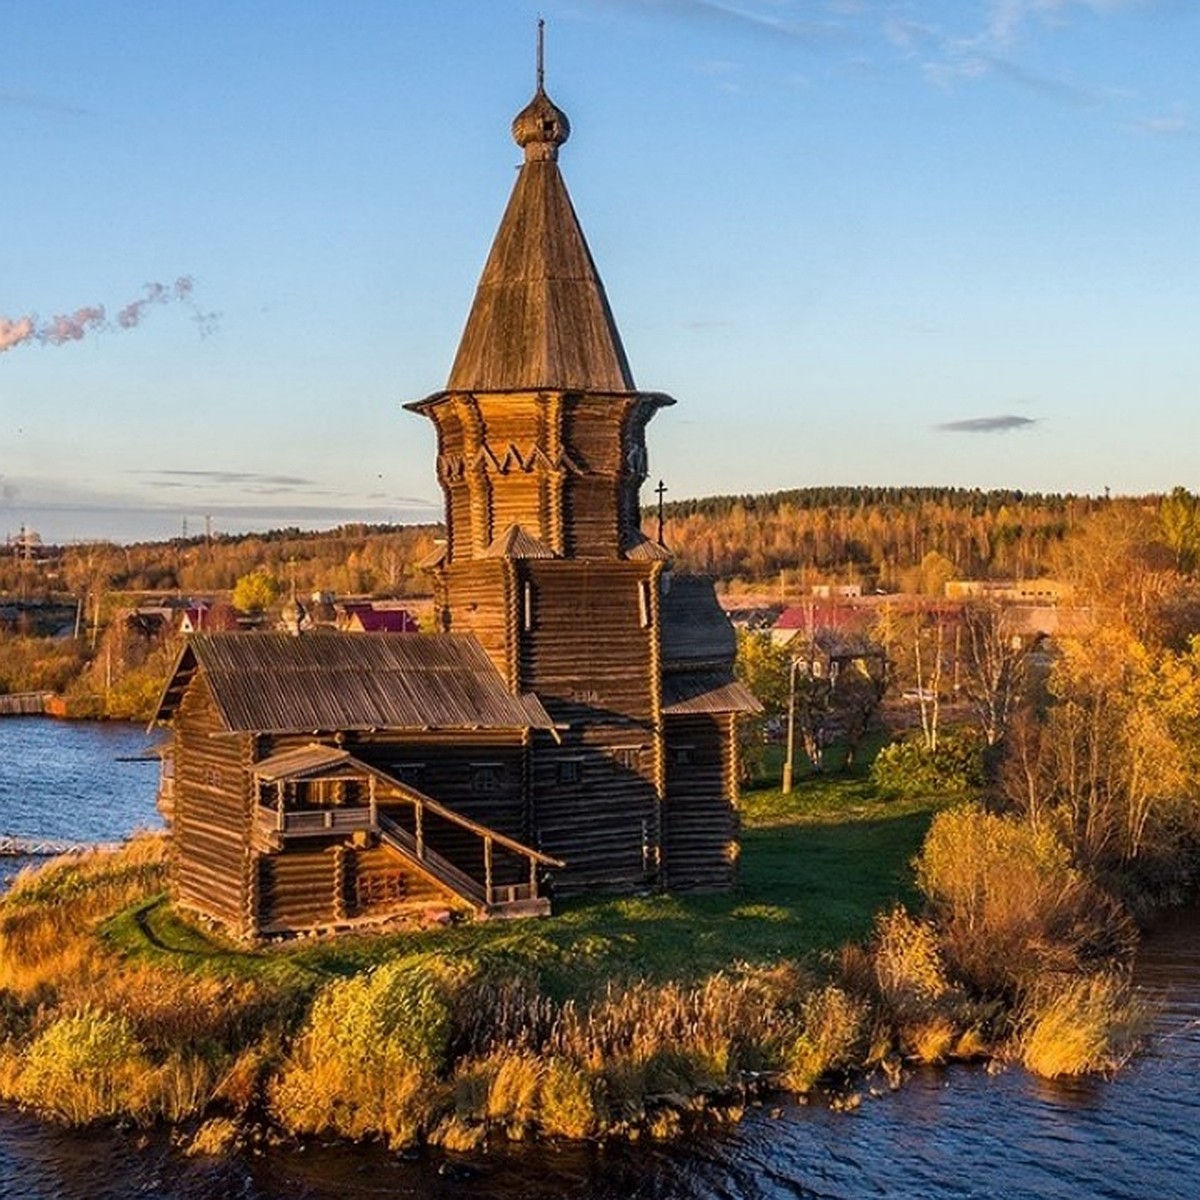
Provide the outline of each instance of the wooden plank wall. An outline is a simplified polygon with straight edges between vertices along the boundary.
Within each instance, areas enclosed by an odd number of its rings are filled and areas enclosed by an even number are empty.
[[[474,634],[500,673],[507,678],[509,673],[511,606],[517,602],[512,594],[511,569],[503,560],[478,560],[450,565],[444,572],[447,601],[450,612],[449,632]]]
[[[175,811],[173,819],[172,877],[175,894],[180,901],[221,920],[235,930],[246,931],[253,922],[253,902],[249,865],[250,799],[247,772],[250,756],[250,739],[246,736],[222,734],[223,727],[209,688],[202,675],[197,675],[183,698],[176,718]]]
[[[449,901],[445,893],[419,873],[412,870],[398,854],[383,846],[352,851],[347,857],[347,910],[351,916],[374,916],[411,909],[445,906]]]
[[[279,854],[266,855],[258,860],[258,890],[260,898],[260,928],[271,931],[300,930],[333,923],[345,918],[346,871],[345,852],[333,845],[309,846],[302,848],[290,848]]]
[[[590,725],[564,735],[561,746],[544,734],[535,735],[533,766],[534,817],[537,831],[536,845],[545,852],[565,860],[566,869],[554,872],[554,887],[559,895],[590,889],[628,890],[653,885],[658,871],[658,793],[654,784],[655,734],[633,725]],[[564,766],[573,778],[564,780]]]
[[[630,888],[644,886],[658,873],[659,792],[656,786],[657,719],[655,606],[652,602],[654,565],[642,563],[532,560],[519,564],[519,576],[530,581],[534,591],[531,627],[520,634],[519,687],[537,692],[555,721],[568,727],[559,746],[542,734],[534,742],[533,804],[539,848],[568,862],[566,870],[555,873],[555,886],[560,892],[589,887]]]
[[[628,718],[651,726],[655,719],[654,690],[651,667],[654,635],[653,614],[644,616],[641,588],[652,594],[653,564],[630,562],[595,562],[560,560],[528,560],[518,564],[518,580],[528,580],[534,589],[530,628],[520,631],[518,690],[536,692],[557,720],[578,721]]]
[[[737,829],[736,794],[732,785],[736,775],[735,740],[731,735],[731,718],[721,715],[666,717],[666,801],[664,807],[664,862],[666,886],[672,889],[725,890],[734,883]]]

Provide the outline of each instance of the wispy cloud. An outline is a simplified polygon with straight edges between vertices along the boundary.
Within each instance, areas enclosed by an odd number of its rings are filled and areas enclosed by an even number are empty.
[[[1194,131],[1193,123],[1182,105],[1177,105],[1168,113],[1132,121],[1129,127],[1135,132],[1154,137],[1178,137],[1191,135]]]
[[[87,110],[52,98],[0,89],[0,108],[11,108],[29,110],[46,114],[75,117],[88,115]]]
[[[859,6],[835,4],[824,6],[829,15],[822,15],[822,5],[809,3],[797,3],[792,0],[765,3],[761,0],[746,0],[741,4],[726,3],[721,0],[616,0],[625,7],[663,13],[679,19],[735,27],[792,41],[811,43],[841,39],[847,35],[848,29],[841,18],[848,8],[857,14]]]
[[[316,487],[316,481],[297,476],[220,470],[178,469],[162,469],[136,473],[148,476],[150,487],[189,487],[250,485],[298,488]]]
[[[960,419],[939,424],[933,427],[941,432],[962,433],[1003,433],[1021,429],[1026,429],[1036,424],[1038,419],[1009,414],[977,418]]]
[[[851,69],[891,58],[919,71],[930,83],[948,90],[988,78],[1020,87],[1055,102],[1092,107],[1115,99],[1103,80],[1081,80],[1030,66],[1046,37],[1065,33],[1083,22],[1113,18],[1138,9],[1158,8],[1164,0],[961,0],[953,5],[919,0],[591,0],[597,7],[616,7],[661,19],[723,27],[731,34],[751,31],[802,44],[814,52],[826,47],[852,50]],[[1167,117],[1148,122],[1145,133],[1176,133],[1177,120]]]

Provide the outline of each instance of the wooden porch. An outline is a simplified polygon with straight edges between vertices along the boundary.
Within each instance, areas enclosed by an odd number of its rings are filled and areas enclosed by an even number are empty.
[[[251,769],[257,794],[252,841],[261,854],[271,855],[302,846],[323,844],[316,839],[340,839],[360,848],[382,845],[426,878],[468,904],[479,918],[506,918],[549,915],[550,900],[539,892],[539,868],[561,868],[566,864],[468,818],[405,783],[335,747],[316,744],[263,759]],[[466,870],[466,859],[481,860],[481,871]],[[464,840],[475,848],[464,855]]]

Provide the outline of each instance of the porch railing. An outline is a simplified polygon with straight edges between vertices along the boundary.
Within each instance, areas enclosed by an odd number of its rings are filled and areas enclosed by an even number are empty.
[[[258,825],[263,832],[276,834],[285,838],[323,836],[373,829],[372,812],[368,806],[332,808],[309,810],[282,810],[258,806]]]

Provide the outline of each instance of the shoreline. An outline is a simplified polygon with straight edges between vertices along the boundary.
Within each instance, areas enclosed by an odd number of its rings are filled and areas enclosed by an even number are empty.
[[[1030,1037],[1030,987],[1007,997],[974,993],[948,970],[934,925],[909,913],[908,860],[946,804],[883,801],[862,780],[842,779],[798,800],[768,790],[750,803],[743,884],[732,897],[595,897],[518,930],[462,925],[444,930],[302,940],[252,950],[222,942],[175,912],[163,899],[165,838],[138,838],[123,851],[49,863],[0,903],[0,1043],[0,1097],[71,1123],[112,1120],[173,1127],[200,1154],[276,1137],[378,1140],[391,1149],[434,1145],[451,1152],[478,1148],[493,1139],[675,1138],[698,1116],[723,1123],[771,1097],[823,1095],[833,1108],[852,1108],[921,1065],[986,1059],[1005,1064],[1024,1057]],[[1111,958],[1066,981],[1107,980],[1091,999],[1119,1013],[1101,1057],[1065,1070],[1113,1070],[1131,1050],[1138,1034],[1125,964]],[[849,879],[860,888],[849,937],[833,933]],[[891,885],[856,878],[868,863],[895,871]],[[831,854],[845,859],[816,900],[817,864],[830,871]],[[55,1006],[31,1004],[50,988]]]

